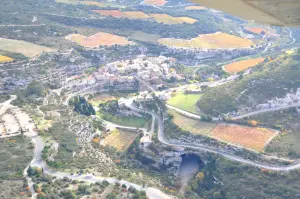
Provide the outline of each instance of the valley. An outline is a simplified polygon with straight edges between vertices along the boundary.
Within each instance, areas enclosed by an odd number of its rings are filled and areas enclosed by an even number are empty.
[[[300,52],[297,47],[300,34],[294,29],[258,24],[182,0],[159,1],[155,0],[78,1],[72,0],[47,1],[43,0],[26,0],[23,6],[4,0],[0,23],[0,137],[2,157],[0,175],[1,198],[25,198],[42,199],[52,198],[155,199],[238,198],[242,195],[246,198],[297,198],[299,194],[300,164],[300,152],[297,142],[299,138],[299,68]]]

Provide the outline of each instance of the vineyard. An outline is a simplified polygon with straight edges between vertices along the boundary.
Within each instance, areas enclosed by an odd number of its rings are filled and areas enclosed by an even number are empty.
[[[249,48],[253,45],[254,45],[252,41],[248,39],[243,38],[233,35],[217,32],[219,33],[212,34],[208,34],[200,35],[197,37],[190,40],[183,39],[167,38],[163,38],[157,41],[160,43],[167,46],[180,48],[184,48],[213,49],[222,49],[245,48]]]
[[[229,72],[231,73],[235,73],[243,71],[247,69],[255,66],[263,62],[264,60],[264,58],[253,58],[255,59],[241,60],[243,61],[234,62],[225,66],[224,69]]]
[[[100,46],[104,46],[121,45],[130,45],[134,43],[132,42],[127,40],[126,38],[119,36],[107,33],[101,32],[98,33],[89,37],[84,36],[79,34],[72,34],[66,37],[66,39],[74,42],[78,44],[79,45],[90,48],[92,48]]]
[[[246,148],[257,151],[264,151],[265,146],[277,135],[277,132],[273,130],[264,128],[248,127],[235,125],[223,124],[219,124],[210,132],[211,136],[212,137],[218,140],[231,144],[241,146],[245,148]]]

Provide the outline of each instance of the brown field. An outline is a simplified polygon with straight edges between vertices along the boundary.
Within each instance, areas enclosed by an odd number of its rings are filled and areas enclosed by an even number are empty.
[[[246,30],[255,34],[261,34],[263,32],[267,33],[269,32],[265,29],[261,28],[246,28]]]
[[[30,58],[38,55],[44,52],[53,52],[56,50],[50,48],[38,45],[24,41],[20,40],[15,40],[3,38],[0,38],[0,50],[6,51],[23,54],[25,56]]]
[[[254,45],[252,41],[248,39],[243,38],[233,35],[217,32],[219,33],[211,34],[199,35],[199,36],[190,40],[181,39],[169,38],[163,38],[158,40],[159,43],[172,47],[183,48],[188,48],[209,49],[222,49],[243,48],[249,48],[253,45]]]
[[[89,37],[84,36],[79,34],[71,34],[65,38],[76,43],[79,45],[89,48],[92,48],[100,46],[104,46],[121,45],[130,45],[134,43],[130,41],[129,41],[124,37],[119,36],[103,32],[100,32],[96,34]]]
[[[0,56],[0,63],[4,63],[13,61],[14,59],[13,58],[1,55]]]
[[[240,61],[234,62],[225,66],[224,67],[225,70],[231,73],[235,73],[243,71],[247,69],[255,66],[263,62],[264,60],[264,58],[255,58],[253,59],[244,60]]]
[[[121,130],[116,130],[112,132],[107,136],[105,138],[102,142],[101,144],[105,146],[110,146],[116,148],[118,151],[125,152],[138,136],[139,134],[136,132]]]
[[[144,0],[144,4],[148,5],[152,5],[161,6],[165,5],[167,2],[166,0]]]
[[[189,17],[174,17],[167,14],[151,14],[149,15],[157,21],[157,22],[167,24],[180,24],[187,23],[192,24],[197,22],[197,20]]]
[[[208,8],[201,6],[188,6],[184,8],[187,10],[205,10]]]
[[[265,147],[269,142],[269,141],[277,135],[277,132],[273,130],[264,128],[247,127],[243,126],[224,124],[218,124],[211,132],[211,137],[215,138],[215,139],[235,145],[241,146],[252,150],[259,151],[263,151]]]

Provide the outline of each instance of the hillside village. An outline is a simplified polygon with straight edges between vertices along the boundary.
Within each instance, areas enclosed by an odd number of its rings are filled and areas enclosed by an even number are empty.
[[[101,67],[95,72],[90,75],[86,75],[74,76],[67,78],[65,88],[71,88],[77,90],[83,89],[88,86],[97,85],[102,85],[96,89],[105,89],[112,88],[118,90],[137,90],[139,87],[139,81],[135,77],[139,78],[144,81],[150,84],[157,89],[158,89],[164,86],[163,83],[169,81],[182,81],[186,79],[181,74],[177,74],[176,70],[172,68],[175,64],[176,60],[172,58],[167,58],[162,56],[158,57],[152,57],[140,56],[134,59],[119,61],[107,64]]]
[[[294,199],[299,196],[300,184],[300,126],[299,49],[300,31],[296,29],[256,23],[184,0],[25,0],[21,4],[8,0],[2,0],[0,27],[0,194],[1,199],[29,198],[34,199],[196,199],[200,198],[211,199],[259,198]]]

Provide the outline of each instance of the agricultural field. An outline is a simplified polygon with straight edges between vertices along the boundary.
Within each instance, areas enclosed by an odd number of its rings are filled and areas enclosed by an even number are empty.
[[[168,25],[177,24],[182,24],[184,23],[193,24],[197,22],[197,20],[189,17],[174,17],[167,14],[149,14],[149,15],[143,12],[139,11],[129,11],[111,10],[94,10],[94,12],[104,16],[109,16],[117,18],[139,19],[153,19],[159,23],[170,24]]]
[[[144,0],[144,4],[147,5],[162,6],[166,4],[168,2],[165,0]]]
[[[94,10],[92,11],[101,15],[106,16],[117,17],[115,18],[119,17],[123,17],[123,12],[119,10]]]
[[[106,102],[111,100],[115,100],[119,99],[115,96],[108,94],[102,94],[98,95],[89,100],[89,103],[93,105],[94,106],[98,106],[98,105]]]
[[[190,132],[190,133],[199,135],[204,135],[208,136],[210,132],[216,125],[215,123],[206,122],[199,120],[189,118],[182,115],[173,110],[169,110],[169,112],[172,116],[173,114],[173,122],[183,130]]]
[[[72,34],[67,36],[66,39],[76,43],[79,45],[89,48],[93,48],[101,46],[123,45],[131,45],[134,43],[130,41],[129,41],[124,37],[119,36],[103,32],[98,32],[98,33],[89,37],[84,36],[79,34]]]
[[[252,58],[254,59],[250,59],[234,62],[225,66],[224,65],[224,70],[230,73],[235,73],[243,71],[247,69],[255,66],[263,62],[264,60],[264,58]]]
[[[91,6],[106,7],[110,5],[108,3],[93,1],[88,1],[72,0],[55,0],[55,2],[64,4],[75,5],[84,5]]]
[[[244,29],[254,34],[261,35],[259,34],[265,33],[265,34],[269,32],[268,30],[261,28],[248,28]]]
[[[0,63],[4,63],[13,61],[14,59],[10,57],[6,56],[0,55]]]
[[[153,42],[157,42],[158,39],[159,41],[160,37],[161,36],[154,34],[150,34],[139,31],[136,31],[132,33],[129,37],[132,39],[140,41]]]
[[[224,33],[218,32],[219,33],[212,34],[208,34],[200,35],[197,37],[190,40],[181,39],[169,38],[163,38],[158,40],[158,42],[164,45],[172,47],[183,48],[214,49],[229,49],[238,48],[236,49],[243,48],[249,48],[254,44],[251,40],[232,35]]]
[[[274,130],[268,129],[266,128],[248,127],[230,124],[219,124],[210,132],[210,136],[215,139],[231,144],[241,146],[245,148],[250,149],[256,151],[264,151],[265,146],[279,133]]]
[[[20,40],[15,40],[3,38],[0,38],[0,50],[12,52],[22,54],[27,57],[29,57],[31,58],[36,56],[44,52],[53,52],[56,50],[50,48],[38,45],[24,41]]]
[[[101,15],[105,16],[109,16],[119,18],[137,19],[147,19],[151,17],[143,12],[139,11],[129,11],[111,10],[92,10],[95,12]]]
[[[118,125],[134,127],[139,128],[146,128],[150,126],[151,120],[147,118],[136,117],[134,116],[129,117],[128,115],[127,117],[112,115],[111,113],[105,112],[97,112],[97,114],[100,118],[109,122],[110,122],[114,123]]]
[[[188,17],[174,17],[167,14],[150,14],[151,17],[154,18],[157,22],[171,25],[174,24],[182,24],[184,23],[193,24],[199,21],[196,21],[198,20]]]
[[[168,104],[175,107],[192,113],[199,114],[199,112],[197,108],[197,102],[201,97],[202,94],[186,94],[181,92],[179,93],[172,94],[173,96],[167,101],[167,105]]]
[[[139,132],[127,131],[120,129],[119,130],[115,130],[113,131],[107,136],[105,138],[101,143],[101,145],[106,146],[110,146],[116,148],[118,151],[125,152],[129,147],[135,140],[139,135]]]
[[[205,10],[208,8],[201,6],[188,6],[184,8],[187,10]]]
[[[125,18],[134,19],[146,19],[151,17],[143,12],[139,11],[124,11],[123,14]]]
[[[294,159],[300,159],[300,147],[299,143],[300,135],[300,124],[299,122],[300,116],[295,108],[291,108],[289,109],[272,112],[264,113],[252,116],[246,119],[250,120],[254,120],[261,124],[274,128],[278,128],[282,129],[282,133],[272,140],[268,145],[265,150],[266,153],[270,153],[274,155],[284,157],[288,157]]]

